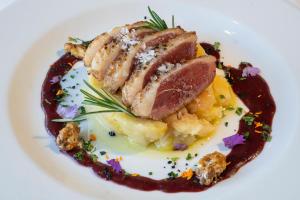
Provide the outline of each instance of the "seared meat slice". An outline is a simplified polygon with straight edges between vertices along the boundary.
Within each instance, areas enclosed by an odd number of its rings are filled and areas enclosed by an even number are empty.
[[[103,79],[108,67],[116,58],[120,53],[121,51],[121,47],[116,40],[104,45],[102,49],[101,47],[96,53],[92,61],[91,65],[91,69],[89,69],[93,76],[99,80],[101,80]]]
[[[215,58],[212,56],[204,56],[202,57],[190,60],[183,64],[172,64],[168,63],[160,66],[156,75],[159,78],[150,82],[134,99],[132,106],[132,112],[137,116],[159,120],[177,111],[194,99],[200,93],[213,81],[216,70]]]
[[[147,35],[142,41],[128,49],[128,52],[124,51],[111,65],[108,70],[107,74],[105,76],[103,84],[104,87],[111,92],[115,92],[121,87],[122,87],[130,75],[135,61],[135,57],[137,53],[148,47],[156,46],[171,39],[184,32],[181,28],[172,28],[174,29],[169,29],[155,33],[151,35]],[[137,29],[136,34],[141,38],[139,31],[142,31]],[[148,34],[148,32],[145,33]]]
[[[107,33],[103,33],[95,38],[94,39],[89,45],[88,48],[87,48],[83,59],[85,66],[90,67],[92,61],[97,51],[103,47],[103,46],[111,41],[114,35],[118,33],[120,31],[120,27],[117,27],[112,30],[111,34]]]
[[[108,68],[113,61],[124,51],[131,45],[138,43],[138,41],[139,37],[153,32],[153,30],[137,27],[138,24],[141,25],[141,22],[139,22],[134,25],[130,25],[123,27],[119,30],[118,34],[114,35],[113,39],[108,43],[104,44],[104,46],[97,51],[92,61],[91,66],[90,72],[99,80],[103,80],[104,76],[106,73]],[[134,29],[135,26],[137,29]],[[134,39],[131,38],[136,38]]]
[[[189,33],[184,33],[178,36],[171,40],[167,43],[159,46],[154,49],[150,49],[146,50],[153,53],[154,55],[152,60],[144,62],[145,61],[140,61],[135,67],[135,69],[132,74],[129,80],[127,81],[122,90],[122,100],[125,105],[131,105],[133,100],[138,92],[140,92],[151,79],[151,77],[155,74],[158,67],[164,63],[168,62],[169,63],[177,63],[182,61],[191,59],[195,57],[196,49],[196,45],[197,37],[195,32],[187,32]]]
[[[111,32],[109,33],[105,32],[95,38],[94,39],[90,44],[87,49],[84,57],[83,60],[85,64],[85,66],[89,67],[91,64],[94,57],[98,50],[102,48],[106,44],[107,44],[117,37],[120,32],[122,28],[127,27],[129,31],[130,30],[144,26],[145,22],[144,21],[140,21],[133,24],[113,28]]]

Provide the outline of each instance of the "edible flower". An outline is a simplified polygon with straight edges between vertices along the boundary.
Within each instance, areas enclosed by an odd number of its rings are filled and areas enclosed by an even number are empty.
[[[182,143],[177,143],[173,145],[173,149],[176,150],[180,150],[181,151],[186,150],[188,146],[186,144]]]
[[[115,172],[120,173],[122,170],[120,163],[115,159],[110,159],[112,160],[108,160],[107,163],[112,167]]]
[[[182,172],[181,176],[182,178],[186,178],[188,180],[192,178],[193,174],[193,172],[191,168],[187,170],[183,172]]]
[[[244,144],[245,140],[244,136],[237,133],[237,134],[224,138],[223,137],[223,141],[226,147],[231,149],[235,146],[239,144]]]
[[[58,83],[61,79],[61,76],[59,75],[57,76],[52,77],[52,79],[50,81],[51,85],[52,84]]]
[[[67,107],[60,105],[59,104],[56,111],[59,116],[65,119],[73,119],[77,115],[79,107],[77,105],[67,106]]]
[[[242,73],[242,77],[248,77],[249,75],[251,76],[255,76],[260,73],[260,69],[255,67],[248,66],[244,68]]]
[[[255,128],[262,127],[264,125],[262,123],[258,122],[254,122],[255,126]]]

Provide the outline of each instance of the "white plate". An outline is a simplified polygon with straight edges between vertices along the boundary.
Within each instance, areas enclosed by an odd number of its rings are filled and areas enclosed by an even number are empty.
[[[300,150],[299,103],[300,82],[298,77],[299,71],[299,61],[300,29],[299,24],[300,18],[299,1],[268,0],[262,1],[219,0],[201,1],[192,0],[188,1],[144,1],[140,0],[90,1],[37,1],[30,0],[26,1],[4,1],[0,15],[1,70],[2,74],[0,84],[1,93],[0,106],[1,110],[0,151],[0,199],[119,199],[123,198],[138,199],[193,199],[197,198],[214,199],[296,199],[299,195],[298,186],[300,159],[298,154]],[[64,155],[58,152],[53,139],[47,134],[43,125],[44,118],[40,105],[40,91],[42,82],[50,64],[57,59],[56,51],[60,49],[68,36],[73,35],[83,38],[92,38],[96,34],[109,29],[114,25],[135,21],[147,14],[146,8],[149,4],[165,18],[175,15],[176,23],[190,30],[197,30],[200,40],[221,41],[223,54],[226,63],[236,65],[242,60],[250,62],[261,68],[277,104],[277,111],[275,116],[272,142],[267,144],[263,152],[253,161],[244,167],[232,178],[218,184],[205,192],[168,194],[160,192],[145,192],[134,190],[98,179],[90,170],[80,166]]]

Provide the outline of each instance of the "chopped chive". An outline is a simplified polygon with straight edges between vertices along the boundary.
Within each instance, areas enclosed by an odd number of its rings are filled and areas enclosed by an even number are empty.
[[[247,125],[251,126],[253,124],[255,117],[253,115],[249,114],[246,115],[242,117],[242,118]]]
[[[178,173],[176,173],[172,171],[168,173],[168,175],[170,179],[174,179],[178,177]]]
[[[263,131],[261,136],[262,136],[263,141],[268,142],[270,142],[272,138],[272,136],[270,135],[271,134],[265,131]]]
[[[219,42],[215,42],[213,45],[214,49],[217,51],[221,50],[220,49],[220,47],[221,43]]]
[[[95,162],[97,161],[98,157],[96,154],[91,154],[92,161]]]
[[[242,116],[243,108],[239,107],[238,107],[235,112],[236,114],[240,116],[241,114]]]
[[[77,160],[82,161],[83,159],[83,151],[79,151],[72,156]]]
[[[271,127],[269,125],[265,124],[264,124],[262,128],[263,128],[263,130],[270,132],[271,132]]]
[[[223,69],[223,66],[221,62],[218,62],[217,67],[219,69]]]
[[[171,161],[175,162],[180,158],[178,157],[172,157],[171,159],[170,157]]]
[[[192,153],[188,153],[186,157],[186,160],[191,160],[193,158],[191,154]]]
[[[247,139],[250,137],[250,133],[248,131],[244,133],[243,134],[244,138]]]

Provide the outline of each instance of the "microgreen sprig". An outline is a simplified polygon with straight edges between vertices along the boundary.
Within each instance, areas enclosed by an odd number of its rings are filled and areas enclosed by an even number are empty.
[[[159,17],[159,15],[148,6],[148,10],[151,17],[152,18],[147,21],[146,20],[146,24],[145,27],[148,28],[158,31],[162,31],[163,30],[168,29],[168,25],[166,24],[165,20],[161,19],[161,17]],[[173,14],[172,19],[172,25],[173,29],[175,27],[174,16]]]
[[[68,37],[68,41],[75,44],[79,44],[85,47],[86,49],[89,45],[93,40],[85,41],[79,38],[73,37]]]

